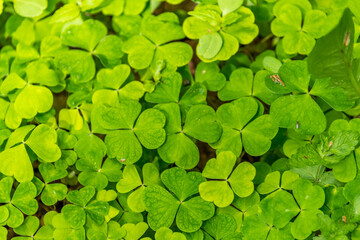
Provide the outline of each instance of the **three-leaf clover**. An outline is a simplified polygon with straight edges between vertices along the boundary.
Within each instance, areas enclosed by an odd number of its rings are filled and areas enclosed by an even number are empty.
[[[234,201],[234,193],[240,197],[246,197],[252,194],[254,190],[254,185],[252,181],[255,177],[256,171],[254,166],[247,162],[242,162],[234,169],[236,161],[236,157],[230,150],[217,155],[217,158],[210,159],[207,163],[201,175],[211,180],[209,180],[200,184],[199,188],[200,196],[207,201],[214,202],[215,205],[219,207],[227,207]]]
[[[142,168],[142,174],[143,182],[141,179],[135,165],[128,165],[124,168],[122,177],[116,186],[116,190],[120,193],[126,193],[134,190],[128,197],[127,202],[128,206],[135,212],[141,212],[145,211],[145,206],[143,198],[144,193],[146,186],[151,185],[160,185],[161,181],[160,182],[159,171],[155,165],[151,163],[146,163]]]
[[[90,81],[95,74],[95,64],[92,55],[94,55],[98,57],[104,66],[109,67],[113,67],[121,63],[121,58],[124,54],[121,50],[122,44],[122,40],[118,37],[114,35],[107,35],[107,29],[104,24],[96,20],[90,19],[79,25],[70,25],[62,32],[61,37],[63,44],[86,50],[73,50],[65,51],[57,55],[56,54],[55,63],[65,74],[70,74],[70,79],[75,83],[81,83]]]
[[[123,65],[119,65],[112,69],[101,69],[97,74],[97,82],[98,84],[94,93],[93,92],[92,101],[94,104],[103,103],[112,104],[110,103],[116,102],[122,99],[128,99],[139,100],[143,96],[144,92],[143,83],[136,81],[126,82],[129,77],[131,72],[130,66],[123,64]]]
[[[283,47],[286,53],[289,54],[299,53],[304,55],[309,54],[315,45],[315,39],[322,37],[324,34],[325,27],[324,26],[327,20],[327,17],[324,11],[318,10],[308,10],[303,14],[301,10],[298,6],[292,4],[288,4],[278,3],[279,6],[275,12],[276,17],[271,24],[271,29],[275,36],[283,37]]]
[[[219,138],[222,131],[221,125],[217,121],[215,111],[210,107],[206,105],[195,105],[191,107],[187,113],[183,125],[182,122],[182,116],[180,106],[175,103],[169,103],[165,104],[160,104],[155,107],[165,114],[167,121],[165,127],[167,137],[165,142],[158,150],[160,157],[166,162],[171,163],[175,162],[177,166],[187,169],[195,168],[199,161],[199,151],[193,139],[208,143],[215,143]]]
[[[199,82],[192,85],[182,93],[182,76],[177,72],[166,72],[162,77],[160,82],[156,86],[153,92],[146,93],[145,98],[146,101],[152,103],[175,103],[179,104],[182,112],[189,109],[192,105],[202,104],[206,103],[207,94],[207,90],[205,84]]]
[[[156,16],[150,15],[142,19],[140,30],[140,35],[136,35],[129,39],[124,45],[122,49],[124,52],[128,54],[128,61],[131,67],[138,69],[143,69],[147,68],[151,65],[156,65],[158,61],[164,60],[169,64],[176,67],[185,66],[191,59],[193,54],[192,49],[188,44],[181,42],[174,42],[175,40],[179,40],[185,38],[183,31],[179,23],[179,20],[176,14],[168,12]]]
[[[277,134],[278,130],[270,115],[264,115],[257,117],[262,111],[262,104],[253,98],[249,97],[243,97],[232,102],[221,105],[216,112],[217,117],[223,128],[223,132],[221,137],[218,142],[210,145],[219,151],[232,151],[236,156],[240,156],[243,147],[248,154],[255,156],[260,156],[269,150],[271,146],[271,141]]]
[[[294,129],[298,132],[307,135],[321,134],[325,129],[326,125],[326,118],[321,108],[311,96],[316,96],[322,99],[336,110],[341,111],[351,108],[354,102],[347,100],[344,90],[338,87],[330,86],[329,79],[317,79],[311,89],[309,91],[310,75],[308,72],[307,62],[304,60],[297,60],[284,63],[280,68],[277,76],[280,80],[274,80],[270,77],[275,77],[270,72],[267,76],[265,82],[268,88],[272,91],[279,94],[287,94],[278,98],[271,104],[270,114],[275,122],[281,127]]]
[[[223,9],[223,16],[221,16],[222,11],[218,6],[207,4],[201,4],[195,7],[194,11],[189,12],[190,17],[186,18],[184,22],[183,27],[186,36],[191,39],[199,39],[199,42],[197,46],[197,54],[203,62],[210,62],[218,60],[222,61],[227,60],[237,52],[239,48],[239,44],[248,44],[256,37],[259,31],[257,25],[254,24],[255,18],[251,10],[245,7],[240,7],[241,4],[235,5],[229,4],[233,7],[238,7],[237,10],[227,13],[228,9]]]
[[[159,147],[164,143],[166,136],[165,130],[163,129],[166,120],[164,114],[160,111],[156,109],[147,109],[141,113],[141,105],[139,102],[128,100],[110,106],[103,104],[96,105],[92,112],[92,128],[95,133],[107,133],[105,139],[105,143],[107,147],[109,158],[115,158],[118,160],[122,160],[124,164],[132,164],[139,160],[142,155],[142,146],[148,149],[155,149]]]
[[[19,75],[15,73],[10,73],[0,85],[0,94],[8,97],[10,101],[0,98],[0,101],[2,106],[0,109],[0,116],[4,119],[7,126],[12,129],[16,129],[20,126],[22,119],[31,119],[35,117],[38,113],[44,113],[50,110],[52,106],[53,102],[53,97],[52,93],[48,88],[44,86],[38,85],[39,81],[32,81],[28,77],[28,82],[22,79]]]
[[[38,209],[38,203],[35,198],[37,195],[37,189],[35,185],[31,182],[24,182],[19,184],[16,188],[11,197],[13,183],[14,181],[12,177],[6,177],[0,180],[0,189],[3,189],[0,193],[0,203],[3,203],[7,211],[3,207],[0,211],[2,213],[1,218],[5,224],[12,228],[15,228],[19,226],[23,223],[24,219],[23,213],[27,215],[31,215],[35,214]]]
[[[42,124],[36,127],[33,125],[29,125],[16,129],[10,136],[8,140],[4,151],[0,153],[0,172],[8,176],[14,176],[17,181],[24,182],[32,180],[34,174],[32,164],[25,146],[28,146],[37,156],[39,160],[46,162],[56,162],[61,156],[61,151],[57,144],[57,135],[55,130],[46,125]]]
[[[99,224],[103,223],[107,214],[109,210],[109,205],[107,202],[94,200],[90,202],[95,194],[95,188],[91,187],[85,187],[78,190],[74,190],[69,192],[67,196],[67,200],[74,204],[67,204],[61,209],[61,213],[64,219],[69,223],[71,227],[76,228],[74,229],[80,228],[85,224],[86,220],[86,216],[90,217],[93,221]]]
[[[173,194],[161,186],[155,185],[150,185],[145,189],[144,198],[145,207],[148,212],[147,220],[149,225],[153,230],[157,230],[162,227],[170,227],[173,223],[176,216],[176,225],[181,231],[188,232],[193,232],[198,230],[204,221],[212,217],[214,213],[214,205],[204,200],[199,196],[193,196],[199,192],[199,184],[207,180],[197,172],[187,172],[181,168],[175,167],[165,170],[161,175],[161,179],[164,184]]]
[[[78,177],[80,183],[85,186],[92,186],[99,190],[105,188],[108,184],[108,182],[117,182],[121,178],[122,174],[121,170],[122,164],[115,159],[107,158],[103,163],[103,158],[105,157],[107,149],[103,141],[97,136],[92,134],[93,135],[86,135],[80,138],[74,148],[79,158],[76,163],[76,168],[81,172]]]

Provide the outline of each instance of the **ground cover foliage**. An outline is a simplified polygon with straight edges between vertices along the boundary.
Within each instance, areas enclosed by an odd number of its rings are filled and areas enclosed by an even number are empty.
[[[282,240],[301,239],[332,240],[360,239],[360,42],[360,5],[358,0],[59,0],[0,0],[0,239],[28,240],[104,240],[108,239],[143,240]]]

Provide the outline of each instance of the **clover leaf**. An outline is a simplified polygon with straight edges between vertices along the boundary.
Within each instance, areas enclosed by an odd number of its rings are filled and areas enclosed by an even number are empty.
[[[76,229],[81,227],[85,224],[86,220],[86,216],[89,216],[92,220],[98,224],[100,224],[105,221],[105,217],[109,210],[109,206],[107,202],[99,201],[95,200],[90,202],[93,197],[95,193],[95,188],[87,186],[78,190],[70,191],[66,197],[69,202],[74,203],[66,205],[62,208],[61,213],[65,221],[69,223],[71,227],[76,228]]]
[[[80,240],[85,239],[85,230],[83,227],[75,228],[66,220],[64,215],[59,213],[52,217],[52,224],[54,228],[53,237],[53,238],[60,239],[64,239],[68,238],[76,240]]]
[[[105,25],[98,21],[94,20],[85,20],[82,24],[78,25],[71,25],[64,29],[61,35],[62,43],[68,46],[77,47],[89,51],[90,55],[94,55],[98,57],[102,63],[106,66],[116,66],[121,62],[121,58],[123,54],[121,50],[122,44],[122,40],[114,35],[110,35],[106,36],[107,32]]]
[[[260,108],[259,104],[254,98],[244,97],[230,103],[224,104],[218,108],[216,113],[220,122],[223,127],[223,132],[221,137],[218,142],[210,145],[219,151],[232,151],[237,157],[241,154],[243,146],[246,152],[253,156],[257,156],[261,155],[270,149],[272,139],[276,136],[278,129],[274,123],[270,115],[265,115],[255,118]]]
[[[190,169],[196,166],[199,161],[199,152],[197,147],[193,141],[192,138],[203,142],[212,143],[216,142],[219,138],[222,130],[220,124],[217,122],[215,112],[211,107],[204,105],[195,105],[191,107],[187,113],[184,123],[183,125],[181,120],[182,118],[179,105],[174,103],[170,103],[166,104],[160,104],[155,107],[166,115],[167,122],[165,126],[167,137],[165,142],[158,150],[159,156],[166,162],[171,163],[175,162],[177,166],[187,169]]]
[[[17,181],[22,182],[30,181],[33,177],[34,174],[29,156],[25,146],[26,145],[38,156],[39,160],[47,162],[53,162],[59,159],[61,155],[61,152],[59,148],[56,144],[57,140],[57,135],[55,130],[46,125],[38,125],[35,129],[33,125],[29,125],[18,129],[11,134],[5,150],[0,155],[0,172],[8,176],[14,176]],[[31,130],[33,130],[27,139],[24,139]]]
[[[294,197],[286,191],[280,190],[269,195],[261,201],[260,205],[262,212],[262,216],[266,219],[266,223],[274,226],[280,229],[286,226],[290,221],[293,218],[298,214],[300,210],[294,199]]]
[[[53,164],[49,163],[43,163],[39,165],[39,170],[46,184],[42,192],[41,196],[41,200],[44,204],[48,206],[53,205],[58,201],[65,199],[68,190],[67,189],[66,185],[59,183],[49,184],[49,183],[67,176],[67,172],[66,169],[61,168],[57,167],[57,169]]]
[[[80,183],[85,186],[92,186],[99,190],[104,188],[108,185],[108,181],[113,182],[117,182],[121,177],[121,170],[122,164],[118,161],[114,159],[108,158],[103,162],[103,158],[105,157],[107,149],[104,143],[101,139],[94,135],[87,135],[80,138],[76,144],[74,148],[77,154],[80,159],[76,163],[76,168],[81,172],[78,177]]]
[[[205,179],[200,173],[194,172],[185,173],[187,172],[180,168],[176,167],[164,171],[161,175],[161,179],[164,184],[175,196],[174,196],[167,190],[161,186],[153,185],[148,186],[145,190],[144,199],[145,206],[148,212],[148,221],[149,225],[153,230],[157,230],[162,227],[170,227],[176,216],[176,224],[179,229],[185,232],[193,232],[198,230],[201,226],[203,221],[212,217],[214,213],[214,208],[213,204],[205,201],[199,196],[193,196],[199,192],[198,188],[200,183],[205,181]]]
[[[24,236],[23,238],[27,239],[24,237],[26,236],[30,237],[34,236],[39,227],[40,223],[39,219],[36,217],[32,216],[28,216],[20,226],[16,228],[14,228],[14,232],[19,235]],[[17,237],[13,238],[16,239],[17,239]]]
[[[45,0],[29,0],[21,1],[18,0],[14,1],[14,8],[16,12],[17,13],[21,16],[26,17],[36,17],[42,14],[43,12],[46,8],[48,4],[49,3]]]
[[[110,221],[106,226],[106,228],[104,232],[101,232],[96,229],[90,229],[87,235],[90,240],[97,239],[108,239],[113,240],[117,239],[122,238],[126,235],[126,231],[125,229],[120,227],[120,224],[114,221]]]
[[[234,202],[233,200],[232,204],[227,207],[223,208],[219,208],[216,210],[216,214],[219,215],[224,214],[231,215],[235,220],[237,224],[236,232],[240,232],[243,220],[247,217],[256,214],[258,214],[259,210],[260,197],[258,193],[255,191],[249,196],[244,198],[235,197]]]
[[[291,233],[291,224],[289,224],[285,227],[281,229],[279,229],[275,227],[270,224],[266,223],[261,215],[255,215],[255,214],[245,218],[242,226],[241,230],[243,237],[243,239],[248,240],[252,239],[252,238],[255,234],[259,240],[263,240],[267,239],[272,240],[276,240],[274,239],[281,240],[294,239]]]
[[[242,97],[254,96],[260,99],[266,103],[269,104],[277,98],[277,94],[274,93],[268,90],[263,80],[266,73],[266,71],[258,71],[254,77],[251,69],[245,68],[240,68],[233,71],[232,72],[229,79],[226,83],[224,87],[218,92],[218,96],[222,101],[226,101],[238,99]]]
[[[6,100],[1,98],[0,101],[2,102],[3,108],[0,110],[4,113],[0,114],[5,117],[4,118],[6,125],[10,128],[14,129],[19,127],[22,119],[31,119],[35,117],[38,113],[44,113],[50,110],[52,106],[53,101],[53,97],[51,91],[44,86],[34,85],[36,84],[31,82],[31,78],[28,78],[28,82],[19,77],[19,75],[15,73],[10,73],[1,84],[0,89],[0,93],[6,96],[11,100],[10,102]]]
[[[95,91],[92,97],[92,101],[94,104],[101,103],[106,103],[111,104],[112,102],[116,102],[120,99],[129,99],[138,100],[142,97],[144,93],[143,84],[138,81],[132,81],[126,84],[126,81],[129,77],[131,68],[127,65],[119,65],[112,69],[102,69],[98,72],[97,76],[97,80],[100,86],[98,90]]]
[[[218,60],[227,60],[239,50],[239,44],[248,44],[258,35],[258,28],[254,23],[255,18],[251,10],[245,7],[241,7],[238,0],[234,5],[233,2],[230,4],[221,5],[223,11],[223,16],[221,16],[221,11],[219,7],[212,5],[199,5],[192,11],[188,13],[192,16],[185,19],[183,26],[184,32],[187,37],[191,39],[199,39],[199,42],[197,46],[197,53],[200,59],[205,62],[210,62]],[[224,6],[231,6],[230,9]],[[221,1],[225,3],[227,1]]]
[[[138,172],[135,165],[126,165],[123,171],[123,176],[117,184],[116,188],[119,193],[126,193],[134,190],[129,196],[127,200],[128,206],[135,212],[141,212],[145,211],[145,207],[143,197],[146,186],[151,185],[160,185],[161,181],[160,182],[159,171],[155,165],[151,163],[146,163],[142,168],[143,181],[141,180]]]
[[[181,233],[177,232],[174,232],[170,229],[166,227],[162,227],[158,229],[155,234],[155,239],[158,240],[185,240],[187,239],[185,235]]]
[[[312,232],[318,230],[319,226],[317,218],[317,214],[322,212],[318,209],[322,207],[325,201],[325,195],[323,190],[320,186],[314,185],[309,181],[304,179],[298,179],[293,186],[293,193],[296,200],[301,210],[301,211],[292,225],[291,230],[292,235],[296,238],[300,239],[304,239],[308,237]]]
[[[305,13],[304,19],[302,19],[302,14],[301,10],[298,6],[290,4],[285,4],[277,9],[275,20],[271,24],[271,29],[273,33],[277,36],[284,37],[283,41],[283,45],[284,49],[287,54],[292,54],[297,53],[304,54],[309,54],[315,45],[315,39],[324,36],[324,26],[327,19],[326,15],[323,11],[317,10],[310,10]]]
[[[35,185],[31,182],[24,182],[19,184],[16,188],[12,196],[11,197],[11,192],[14,180],[10,177],[6,177],[2,179],[1,178],[0,183],[1,189],[4,189],[0,196],[0,202],[6,204],[4,205],[8,210],[7,214],[6,214],[6,210],[3,210],[6,215],[9,216],[5,220],[5,224],[12,228],[16,228],[22,224],[24,220],[23,213],[27,215],[31,215],[35,214],[38,209],[38,204],[35,198],[37,195],[37,190]]]
[[[158,61],[164,60],[169,64],[176,67],[184,66],[192,59],[192,50],[190,46],[182,42],[173,42],[173,41],[182,39],[185,37],[181,27],[179,24],[179,18],[173,13],[168,12],[155,16],[151,15],[142,19],[140,30],[141,35],[136,35],[129,39],[124,45],[122,49],[124,52],[128,54],[128,61],[131,67],[138,69],[143,69],[147,68]]]
[[[223,88],[224,84],[225,84],[226,78],[220,71],[219,66],[215,63],[208,63],[200,62],[197,66],[196,68],[195,75],[196,82],[199,82],[204,84],[209,91],[218,91]]]
[[[153,103],[179,103],[182,112],[188,111],[192,105],[202,104],[206,104],[207,91],[206,87],[201,81],[192,85],[182,94],[180,94],[182,89],[182,79],[180,74],[176,72],[168,72],[163,74],[160,83],[157,84],[154,91],[145,95],[146,101]]]
[[[210,180],[200,184],[199,188],[200,196],[207,201],[214,202],[215,205],[219,207],[225,207],[230,205],[234,199],[234,193],[240,197],[248,197],[254,190],[254,185],[252,181],[254,179],[256,170],[252,165],[246,162],[241,163],[234,169],[236,161],[236,155],[229,151],[219,153],[217,158],[210,159],[207,163],[203,171],[202,175]]]
[[[202,227],[205,231],[205,237],[217,239],[221,240],[224,239],[231,239],[238,240],[242,239],[240,233],[235,232],[237,226],[236,223],[235,219],[231,216],[226,214],[219,214],[221,215],[217,215],[204,223],[203,227]]]
[[[148,228],[148,224],[147,224],[144,222],[140,222],[136,224],[130,223],[124,224],[121,228],[126,230],[126,234],[124,238],[126,240],[133,240],[140,239],[141,236],[145,233]]]
[[[108,132],[108,133],[105,139],[105,143],[108,149],[108,154],[110,158],[125,159],[123,164],[131,164],[139,160],[142,154],[142,145],[148,149],[155,149],[161,146],[165,140],[165,131],[163,128],[165,124],[165,117],[163,113],[156,109],[148,109],[141,113],[141,107],[140,103],[133,101],[124,101],[113,106],[99,105],[92,111],[92,117],[94,126],[93,129],[94,132]],[[120,138],[123,143],[121,146],[116,146]],[[113,117],[117,114],[116,118]]]
[[[281,189],[292,190],[293,184],[299,177],[300,176],[296,173],[289,171],[284,171],[280,179],[280,175],[281,175],[279,171],[274,171],[274,172],[267,174],[264,181],[257,187],[257,191],[261,194],[267,194],[271,192],[273,192],[279,189]],[[281,179],[281,184],[280,182]]]
[[[328,80],[321,79],[317,79],[312,89],[309,92],[310,75],[307,69],[307,61],[292,61],[284,64],[280,67],[278,75],[281,82],[277,83],[269,77],[270,73],[266,78],[265,83],[270,90],[277,93],[290,94],[277,98],[271,105],[270,114],[280,127],[291,128],[302,134],[309,135],[320,134],[325,130],[326,124],[326,119],[324,114],[319,105],[312,99],[311,95],[317,96],[325,100],[330,99],[325,96],[328,94],[332,94],[333,88],[325,87],[320,91],[317,91],[317,82],[321,84]],[[327,101],[328,104],[338,110],[345,110],[352,106],[352,103],[347,100],[344,91],[338,88],[335,92],[338,100],[340,101]]]

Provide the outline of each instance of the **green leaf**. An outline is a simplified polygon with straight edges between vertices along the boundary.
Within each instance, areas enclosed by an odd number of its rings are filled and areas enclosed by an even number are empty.
[[[154,185],[150,185],[150,186],[146,188],[144,195],[144,201],[146,208],[148,212],[148,216],[147,220],[150,227],[155,230],[159,229],[161,227],[170,227],[174,220],[176,214],[180,205],[180,202],[174,198],[171,194],[162,187]]]
[[[347,8],[344,12],[339,24],[328,34],[320,39],[309,56],[308,63],[309,61],[309,72],[317,78],[326,78],[331,77],[331,86],[338,86],[344,88],[347,95],[350,99],[354,99],[358,98],[360,91],[360,83],[355,70],[359,64],[356,60],[352,60],[352,56],[354,40],[354,24],[352,18],[352,13]]]
[[[174,13],[170,12],[166,12],[157,16],[151,15],[144,18],[141,25],[141,33],[155,44],[159,46],[172,41],[177,40],[183,39],[185,36],[180,25],[179,26],[179,21],[178,16]]]
[[[31,182],[24,182],[19,184],[15,191],[11,201],[13,205],[20,209],[23,213],[27,215],[31,215],[35,214],[38,209],[38,203],[36,199],[34,199],[37,195],[37,190],[35,185]]]
[[[215,239],[232,239],[237,240],[241,239],[240,234],[235,232],[236,228],[236,222],[235,220],[232,216],[228,215],[222,214],[216,216],[205,222],[203,228],[206,232],[207,233]]]
[[[130,164],[134,163],[139,160],[142,155],[142,147],[138,140],[134,134],[131,130],[122,130],[118,131],[115,131],[107,135],[105,139],[105,143],[108,149],[108,153],[109,157],[116,158],[119,160],[123,159],[124,164]],[[121,143],[121,145],[118,144]]]
[[[143,199],[147,210],[149,212],[148,219],[149,224],[152,229],[156,230],[162,227],[170,227],[176,215],[176,224],[180,230],[187,232],[193,232],[198,230],[201,226],[203,221],[212,217],[214,213],[214,208],[213,204],[205,201],[198,196],[193,197],[188,200],[187,199],[198,192],[198,185],[205,180],[199,173],[194,172],[186,173],[186,171],[180,168],[172,168],[162,173],[161,178],[166,187],[176,195],[178,199],[176,199],[168,192],[163,188],[159,186],[153,185],[148,186],[145,190]],[[167,216],[165,218],[159,216]],[[166,208],[162,207],[166,205]]]
[[[250,96],[252,95],[253,87],[253,73],[250,69],[244,68],[240,68],[235,70],[231,73],[229,81],[227,82],[226,83],[225,87],[218,92],[218,94],[219,98],[223,101],[227,101],[236,99],[242,97]]]
[[[293,192],[294,196],[302,211],[298,216],[292,226],[291,231],[294,237],[304,239],[310,235],[314,231],[318,229],[317,214],[322,212],[317,208],[321,208],[324,204],[325,200],[325,194],[323,190],[320,186],[314,185],[309,181],[304,179],[298,179],[294,184],[293,188]]]
[[[164,114],[160,111],[156,109],[148,109],[141,113],[137,121],[133,130],[136,135],[143,146],[149,149],[155,149],[159,147],[164,143],[166,135],[165,130],[163,129],[166,120]]]
[[[2,203],[6,203],[10,202],[11,198],[11,194],[12,186],[14,181],[12,177],[5,177],[1,179],[0,182],[1,189],[4,191],[0,192],[0,202]]]
[[[51,18],[51,23],[56,23],[60,22],[61,23],[73,20],[74,19],[79,16],[80,12],[79,7],[74,3],[68,3],[56,10],[54,14]]]
[[[323,112],[310,95],[305,94],[303,95],[296,95],[284,96],[279,98],[272,103],[270,111],[270,114],[274,122],[278,123],[279,127],[290,128],[294,129],[300,133],[305,134],[311,135],[318,134],[322,133],[325,129],[326,125],[326,120],[325,116]]]
[[[324,100],[327,103],[333,108],[337,111],[342,111],[350,109],[354,104],[356,102],[350,101],[348,100],[345,92],[343,88],[333,86],[331,83],[331,78],[326,78],[328,79],[320,79],[316,81],[310,92],[311,95],[317,96]]]
[[[33,168],[30,160],[25,148],[25,144],[21,144],[0,153],[0,172],[7,176],[14,176],[18,182],[22,182],[31,181],[34,175]]]
[[[56,66],[60,69],[66,74],[70,74],[70,79],[75,83],[84,83],[90,81],[94,77],[95,73],[95,64],[91,54],[84,51],[78,50],[72,50],[66,51],[61,53],[56,56],[55,61]]]
[[[207,180],[203,177],[202,177],[200,173],[196,172],[191,172],[187,173],[184,169],[177,167],[171,168],[164,171],[161,175],[161,179],[165,186],[176,195],[179,200],[183,201],[195,194],[199,191],[198,187],[201,183]]]
[[[191,107],[187,114],[183,132],[199,140],[204,142],[211,143],[216,142],[219,138],[222,131],[220,124],[216,120],[216,116],[215,112],[211,107],[203,105],[196,105]]]
[[[30,119],[34,117],[38,113],[44,113],[50,110],[52,106],[53,102],[53,96],[51,92],[48,88],[41,86],[30,85],[26,85],[24,89],[20,93],[17,97],[14,104],[16,112],[23,118]]]
[[[243,4],[243,0],[218,0],[219,6],[221,9],[223,13],[223,15],[225,15],[236,10],[237,9]]]
[[[142,182],[138,173],[135,165],[126,165],[123,171],[123,176],[121,180],[117,183],[116,188],[118,192],[122,193],[126,193],[134,189],[142,184]]]
[[[76,229],[80,228],[81,227],[85,224],[86,219],[86,215],[84,209],[79,206],[74,205],[70,204],[66,204],[61,210],[61,213],[70,226]]]
[[[248,197],[254,190],[254,186],[252,182],[255,176],[255,168],[250,164],[245,162],[240,164],[232,171],[237,157],[231,152],[227,151],[228,152],[222,152],[215,158],[209,160],[206,165],[202,174],[206,178],[218,180],[223,180],[221,181],[208,181],[200,184],[199,188],[200,196],[207,201],[215,202],[213,203],[219,207],[225,207],[231,204],[234,198],[233,192],[240,197]]]
[[[270,149],[271,145],[271,140],[277,135],[278,129],[274,123],[270,115],[264,115],[257,118],[253,121],[248,124],[242,131],[242,137],[244,148],[249,155],[255,156],[259,156],[264,154]]]
[[[107,32],[105,25],[100,22],[96,20],[91,20],[84,21],[81,25],[71,25],[64,30],[61,35],[61,38],[64,44],[69,46],[81,48],[89,51],[93,51],[102,38],[106,36]]]
[[[220,74],[220,69],[216,63],[208,63],[200,62],[197,66],[196,68],[195,75],[196,82],[199,82],[204,84],[209,91],[218,91],[223,88],[225,84],[226,78],[221,72]]]
[[[93,52],[94,56],[95,55],[100,59],[104,66],[109,67],[114,67],[121,63],[121,59],[124,54],[122,51],[122,47],[123,43],[121,39],[118,37],[114,35],[108,35],[100,40],[100,41]]]
[[[66,195],[68,190],[66,185],[62,184],[47,184],[44,189],[41,195],[41,200],[45,205],[49,206],[53,205],[59,201],[61,201],[65,199]]]
[[[199,151],[195,143],[183,133],[174,134],[168,135],[165,142],[158,150],[160,157],[166,162],[171,163],[175,162],[177,166],[187,169],[192,169],[198,164],[199,160]]]
[[[247,162],[243,162],[238,165],[233,172],[228,180],[235,194],[240,197],[246,197],[252,194],[254,190],[254,185],[252,181],[256,175],[256,171],[254,166]]]
[[[45,183],[49,183],[59,179],[64,178],[67,174],[67,170],[59,167],[55,167],[53,164],[49,163],[41,163],[39,166],[39,170],[43,178]]]
[[[136,35],[128,40],[128,41],[124,43],[122,50],[124,52],[128,54],[128,61],[130,66],[136,69],[144,69],[150,66],[154,56],[155,47],[152,42],[143,36]]]
[[[170,229],[165,227],[161,227],[163,228],[158,229],[155,234],[155,239],[158,240],[185,240],[187,239],[185,235],[179,232],[174,232]]]
[[[20,16],[32,18],[30,17],[36,17],[43,13],[43,11],[47,8],[47,4],[48,5],[46,0],[14,0],[14,8],[15,10]]]
[[[197,53],[201,58],[208,59],[214,58],[220,51],[222,47],[223,43],[223,41],[219,33],[207,33],[209,34],[205,34],[199,39],[199,43],[197,49]]]
[[[172,42],[174,43],[169,43],[158,47],[157,50],[156,55],[157,53],[157,58],[162,59],[164,59],[169,63],[177,67],[180,67],[185,65],[189,63],[191,60],[193,56],[193,51],[190,45],[180,42]]]
[[[70,202],[80,206],[85,207],[94,195],[95,193],[95,189],[92,187],[85,187],[78,190],[74,190],[69,192],[67,196],[67,200]]]
[[[300,210],[291,194],[283,190],[279,190],[271,194],[261,201],[260,205],[262,212],[262,214],[265,218],[267,223],[271,223],[278,228],[282,228],[286,226],[290,221],[294,217],[298,214]]]
[[[61,156],[61,151],[59,147],[57,145],[57,134],[55,130],[50,128],[48,125],[42,124],[41,124],[34,129],[29,137],[26,141],[26,143],[34,152],[38,157],[44,161],[49,162],[54,162],[58,160]]]
[[[18,74],[14,73],[10,73],[4,80],[1,85],[0,88],[0,93],[4,95],[7,95],[12,91],[16,89],[21,89],[25,87],[26,83],[22,78],[20,78]]]
[[[22,224],[22,225],[14,229],[14,232],[19,235],[28,236],[33,236],[36,232],[37,231],[40,224],[40,222],[38,218],[34,216],[28,216]]]
[[[136,225],[132,223],[128,223],[123,225],[122,228],[126,230],[125,240],[131,240],[140,239],[141,236],[145,233],[148,228],[148,225],[144,222],[140,222],[136,224]]]

